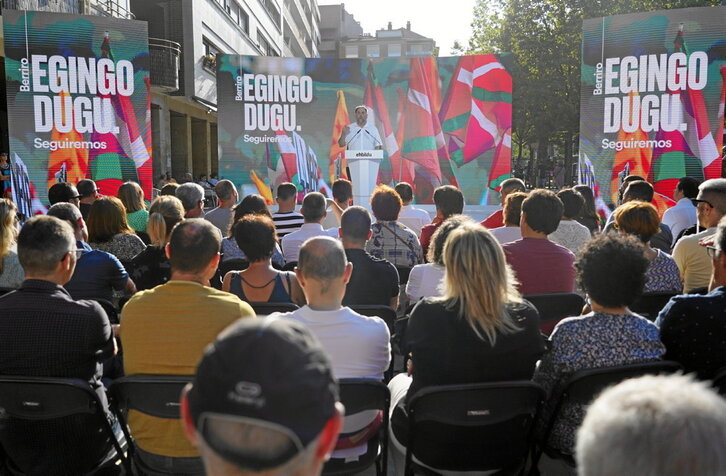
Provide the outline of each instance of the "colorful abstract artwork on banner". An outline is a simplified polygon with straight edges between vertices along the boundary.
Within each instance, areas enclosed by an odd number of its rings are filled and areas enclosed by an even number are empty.
[[[140,183],[147,197],[151,197],[152,180],[149,63],[147,24],[142,22],[103,17],[24,11],[3,10],[4,43],[10,155],[12,160],[23,162],[31,195],[41,202],[47,202],[47,189],[60,180],[75,184],[84,177],[95,180],[101,194],[115,196],[119,186],[125,181],[133,180]]]
[[[700,180],[721,177],[724,113],[724,79],[726,75],[726,41],[723,34],[726,21],[726,8],[707,7],[640,13],[585,20],[583,25],[580,145],[581,163],[591,163],[594,168],[596,181],[605,200],[613,203],[617,201],[618,187],[624,176],[630,174],[643,176],[655,185],[656,195],[655,201],[661,211],[673,203],[673,192],[679,177],[690,176]]]
[[[431,203],[434,188],[445,183],[461,187],[468,204],[498,203],[498,185],[511,174],[512,78],[506,67],[508,57],[493,55],[439,58],[431,57],[409,57],[378,59],[302,59],[220,55],[217,72],[220,163],[219,174],[239,185],[251,185],[264,196],[272,197],[270,190],[283,181],[295,182],[300,191],[329,191],[330,183],[338,177],[347,178],[345,148],[382,149],[383,155],[376,182],[392,185],[402,181],[412,183],[418,203]],[[365,106],[366,120],[358,124],[357,106]]]

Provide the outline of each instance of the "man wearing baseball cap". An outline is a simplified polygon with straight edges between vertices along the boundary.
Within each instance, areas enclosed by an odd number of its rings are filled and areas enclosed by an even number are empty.
[[[200,450],[207,476],[220,476],[244,474],[287,475],[319,475],[324,462],[334,447],[342,424],[343,407],[338,401],[337,383],[333,377],[329,360],[315,337],[301,324],[289,319],[241,319],[225,330],[207,350],[199,366],[194,380],[181,395],[181,410],[187,437]]]

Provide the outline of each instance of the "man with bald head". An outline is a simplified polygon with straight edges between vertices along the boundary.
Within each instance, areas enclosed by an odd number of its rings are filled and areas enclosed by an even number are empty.
[[[300,249],[298,265],[295,272],[307,300],[307,305],[287,315],[308,325],[331,357],[336,378],[371,378],[382,379],[390,361],[389,332],[384,321],[380,318],[363,316],[342,305],[342,301],[354,266],[348,262],[344,249],[340,241],[330,237],[316,237],[307,240]]]
[[[345,251],[340,241],[329,237],[316,237],[307,240],[300,249],[298,264],[295,271],[298,281],[303,289],[308,304],[296,311],[278,315],[296,320],[306,325],[321,343],[331,360],[335,378],[368,378],[381,380],[390,362],[390,335],[388,327],[381,318],[360,315],[342,304],[353,266],[347,260]],[[371,419],[369,414],[346,416],[341,441],[355,441],[360,434],[370,429]]]

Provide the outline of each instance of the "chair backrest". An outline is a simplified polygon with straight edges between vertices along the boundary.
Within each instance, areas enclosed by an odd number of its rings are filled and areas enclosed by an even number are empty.
[[[530,302],[538,311],[540,319],[540,328],[543,333],[549,335],[560,320],[567,317],[576,316],[580,315],[584,305],[584,299],[579,295],[575,293],[554,293],[550,294],[536,294],[523,296],[523,298]]]
[[[245,259],[236,258],[234,259],[230,259],[223,261],[221,261],[218,268],[218,272],[222,280],[226,274],[231,271],[239,271],[247,269],[249,266],[249,262]]]
[[[91,414],[98,413],[103,414],[103,405],[96,394],[87,382],[75,379],[61,379],[30,377],[0,377],[0,406],[9,416],[26,420],[42,420],[62,417],[79,414]]]
[[[285,264],[282,268],[283,271],[294,271],[296,266],[297,266],[297,261],[286,262]]]
[[[110,301],[106,299],[100,298],[93,298],[93,300],[99,303],[106,313],[108,317],[111,324],[118,324],[120,323],[118,307]]]
[[[545,426],[544,434],[540,438],[546,452],[552,453],[548,445],[549,436],[555,423],[560,417],[561,409],[567,405],[588,405],[606,388],[621,382],[627,379],[647,375],[666,373],[674,373],[682,368],[677,362],[669,361],[653,361],[648,362],[581,370],[573,374],[561,388],[559,392],[551,397],[553,401],[553,410]],[[571,460],[567,453],[558,449],[552,454],[558,454],[562,457]]]
[[[410,274],[412,269],[411,267],[397,266],[396,266],[399,276],[399,284],[402,285],[406,285],[409,279]]]
[[[396,310],[395,310],[389,306],[383,305],[351,305],[350,308],[357,313],[367,316],[376,316],[381,318],[387,325],[392,336],[394,333],[394,327],[397,317]]]
[[[110,393],[115,410],[126,414],[130,408],[158,418],[175,419],[180,419],[180,395],[186,384],[192,381],[192,376],[133,375],[114,380],[109,388]]]
[[[339,397],[341,402],[345,407],[346,414],[352,414],[367,410],[382,410],[387,414],[390,401],[390,393],[388,387],[380,381],[371,379],[359,379],[349,378],[339,380]],[[386,414],[383,418],[387,418]]]
[[[409,426],[406,467],[410,468],[413,457],[428,466],[441,470],[462,471],[489,470],[523,465],[530,447],[533,424],[545,397],[543,388],[531,381],[513,381],[476,384],[437,386],[423,388],[412,397],[408,403]]]
[[[261,302],[248,302],[258,316],[267,315],[277,312],[281,312],[282,313],[295,311],[300,308],[296,304],[292,303]]]
[[[668,373],[673,373],[683,368],[677,362],[669,361],[652,361],[643,363],[629,364],[602,368],[588,369],[578,371],[569,378],[563,389],[560,399],[566,399],[569,403],[582,404],[588,404],[593,401],[596,396],[606,388],[628,379],[645,375]]]
[[[629,307],[630,310],[652,321],[656,319],[659,313],[676,293],[649,293],[639,296]]]
[[[359,379],[350,378],[339,380],[339,399],[344,406],[346,415],[353,415],[368,410],[378,410],[382,417],[378,430],[369,438],[366,453],[353,459],[341,458],[332,458],[325,464],[322,474],[327,475],[358,474],[374,463],[377,465],[377,474],[386,475],[387,460],[389,408],[390,404],[390,393],[388,387],[380,381],[371,379]]]
[[[0,376],[0,410],[7,416],[21,420],[36,421],[48,420],[77,415],[89,415],[91,419],[95,421],[96,428],[89,427],[89,431],[102,431],[113,445],[116,451],[114,458],[120,459],[129,472],[131,468],[128,461],[124,454],[122,443],[117,439],[113,429],[106,415],[104,403],[88,382],[78,379],[72,379],[32,377]]]

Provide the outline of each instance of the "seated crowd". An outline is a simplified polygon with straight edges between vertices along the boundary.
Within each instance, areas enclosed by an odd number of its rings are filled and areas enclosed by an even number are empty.
[[[674,191],[678,203],[661,218],[653,202],[653,187],[639,176],[628,176],[621,187],[621,203],[606,220],[597,213],[589,187],[527,191],[521,179],[507,179],[501,185],[502,208],[479,223],[466,216],[463,192],[448,184],[434,190],[435,217],[413,206],[413,191],[408,183],[377,186],[369,202],[372,213],[352,203],[352,185],[342,178],[334,183],[332,200],[315,191],[299,197],[295,184],[281,183],[276,190],[277,211],[272,214],[261,195],[242,197],[230,180],[170,187],[149,203],[138,183],[123,183],[116,197],[100,196],[93,180],[54,185],[48,192],[52,205],[46,214],[20,223],[14,203],[0,200],[0,377],[57,377],[86,382],[98,399],[114,433],[122,440],[121,424],[127,424],[134,446],[132,462],[139,474],[319,474],[327,458],[348,462],[363,456],[372,437],[390,429],[390,455],[397,473],[403,474],[410,435],[410,401],[432,386],[532,381],[547,395],[532,428],[538,447],[576,460],[581,475],[725,474],[726,459],[710,449],[726,445],[726,403],[699,380],[715,379],[726,365],[726,178],[698,183],[685,176]],[[90,475],[114,449],[109,435],[101,438],[86,414],[34,421],[0,413],[0,469],[28,475]],[[181,421],[132,410],[118,422],[105,389],[123,375],[180,376],[191,379],[181,398]],[[571,377],[581,371],[664,360],[676,362],[690,376],[672,375],[628,380],[603,393],[592,405],[557,403]],[[344,413],[336,381],[344,378],[386,382],[391,397],[388,412],[373,410]],[[435,425],[422,450],[436,463],[455,458],[460,469],[483,447],[474,428],[464,428],[456,456],[445,452],[450,434]],[[545,328],[546,313],[534,305],[541,296],[585,298],[583,310]],[[642,300],[662,297],[662,305],[651,314],[635,312]],[[218,206],[204,213],[205,194],[214,192]],[[434,472],[446,469],[416,459],[418,466]],[[255,309],[280,310],[264,318],[255,318]],[[407,365],[396,370],[394,349]],[[646,438],[658,438],[659,445],[644,444]],[[395,324],[383,310],[399,316]]]

